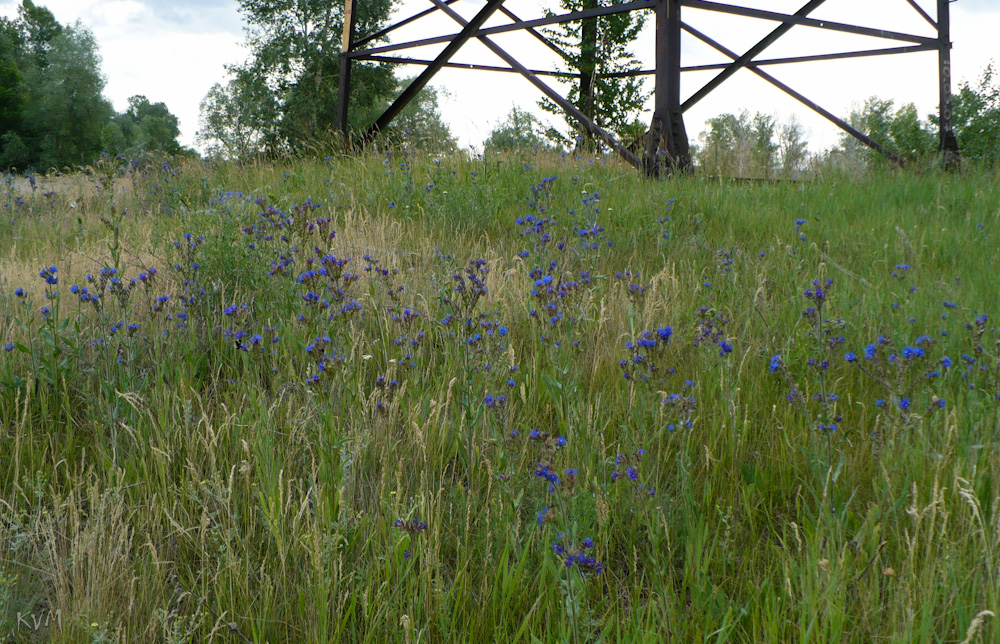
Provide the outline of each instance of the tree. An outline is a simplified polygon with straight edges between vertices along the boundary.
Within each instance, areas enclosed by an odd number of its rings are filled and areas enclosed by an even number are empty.
[[[439,91],[430,85],[421,90],[410,104],[393,120],[387,132],[383,133],[383,138],[391,144],[410,145],[426,152],[436,154],[450,153],[456,151],[458,146],[457,141],[441,116],[439,106]],[[405,79],[399,82],[398,92],[409,85],[412,79]]]
[[[713,175],[750,176],[771,177],[778,165],[778,155],[780,147],[774,140],[777,125],[774,117],[760,113],[752,116],[745,110],[736,115],[730,113],[722,114],[707,121],[708,130],[700,135],[700,145],[695,151],[695,157],[699,166],[705,173]]]
[[[203,102],[201,139],[216,149],[232,154],[250,148],[272,153],[298,150],[336,130],[336,112],[344,2],[340,0],[239,0],[240,10],[247,23],[246,34],[250,56],[245,63],[228,67],[233,77],[227,86],[213,88]],[[396,88],[397,81],[388,65],[356,62],[352,71],[351,123],[356,126],[369,123]],[[388,19],[395,0],[367,0],[356,3],[358,36],[362,37],[376,32]]]
[[[561,62],[561,69],[574,75],[568,78],[560,77],[560,82],[571,85],[567,98],[589,119],[625,140],[633,139],[645,132],[646,126],[638,122],[638,117],[650,95],[640,77],[609,77],[608,74],[635,71],[640,68],[639,62],[629,50],[630,44],[637,38],[645,23],[644,12],[633,11],[589,19],[574,23],[564,23],[546,32],[551,40],[563,49],[565,56]],[[560,0],[560,7],[567,13],[616,4],[618,0]],[[575,121],[566,117],[577,143],[589,146],[593,145],[592,136]],[[548,99],[543,99],[539,104],[545,111],[561,115],[564,111]]]
[[[22,4],[18,10],[23,41],[35,64],[42,68],[46,67],[48,63],[48,56],[53,46],[53,41],[63,32],[63,26],[58,23],[51,11],[44,7],[36,6],[32,0],[22,0]]]
[[[912,103],[904,105],[897,110],[893,100],[884,100],[874,96],[866,100],[862,108],[853,110],[847,120],[850,125],[868,136],[885,149],[898,155],[906,161],[922,161],[933,155],[937,149],[935,133],[919,119],[916,108]],[[850,162],[869,165],[889,162],[889,158],[866,146],[849,134],[841,134],[839,149],[834,154],[847,158]]]
[[[183,149],[177,140],[180,134],[178,118],[169,111],[164,102],[152,103],[144,96],[139,95],[129,98],[128,106],[124,112],[115,116],[105,130],[104,141],[108,150],[134,157],[153,151],[159,151],[175,155],[183,153]]]
[[[22,74],[15,62],[0,58],[0,135],[18,128],[25,98]]]
[[[8,131],[0,136],[0,171],[4,171],[17,168],[26,167],[30,159],[30,151],[21,138],[15,131]]]
[[[232,159],[249,157],[264,150],[276,150],[280,139],[277,126],[278,106],[274,95],[257,79],[251,78],[249,74],[237,72],[236,77],[224,85],[216,83],[200,104],[201,126],[197,135],[198,142],[204,146],[209,155]]]
[[[529,112],[513,107],[504,120],[498,123],[484,142],[484,152],[488,154],[496,152],[529,149],[548,149],[552,147],[543,135],[542,125],[536,117]]]
[[[29,91],[27,104],[22,117],[28,137],[23,137],[32,151],[33,163],[43,168],[59,167],[89,163],[101,152],[102,131],[114,113],[110,104],[103,95],[105,80],[100,71],[100,58],[94,37],[82,24],[64,28],[48,45],[45,67],[34,65],[24,74]]]
[[[0,167],[19,170],[59,168],[90,163],[109,145],[116,151],[134,154],[156,149],[175,154],[184,152],[176,140],[179,134],[178,121],[163,103],[151,103],[143,96],[132,97],[124,114],[117,115],[103,93],[105,85],[97,43],[92,33],[82,24],[60,25],[49,10],[29,0],[22,0],[16,20],[0,19]]]
[[[793,115],[789,121],[781,125],[777,144],[779,161],[782,175],[785,179],[797,179],[805,169],[809,153],[804,129]]]
[[[984,70],[976,86],[963,82],[960,86],[958,94],[953,96],[953,126],[959,145],[962,157],[977,160],[994,167],[1000,162],[1000,87],[992,61]],[[932,115],[929,120],[936,128],[938,123],[937,115]]]
[[[27,152],[26,148],[18,133],[21,125],[21,116],[26,98],[26,88],[23,82],[23,75],[19,66],[22,61],[24,53],[23,38],[19,23],[0,17],[0,171],[22,164]]]

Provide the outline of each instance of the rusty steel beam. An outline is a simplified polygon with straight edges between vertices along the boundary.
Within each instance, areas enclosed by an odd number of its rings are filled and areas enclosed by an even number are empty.
[[[750,67],[749,70],[830,121],[869,147],[883,154],[901,166],[905,165],[904,160],[893,152],[886,149],[873,139],[843,120],[761,69]],[[738,55],[711,38],[689,25],[683,24],[684,30],[730,58],[737,59]]]
[[[914,53],[940,50],[938,45],[911,45],[902,47],[865,50],[839,53],[754,60],[747,67],[767,66],[811,62],[816,62]],[[391,56],[365,55],[353,59],[357,61],[368,61],[395,64],[401,64],[425,66],[433,63],[433,60]],[[508,67],[468,63],[448,62],[443,66],[447,68],[519,74],[518,70]],[[641,69],[622,72],[598,74],[596,78],[622,78],[655,75],[656,69]],[[699,72],[726,69],[732,62],[686,66],[681,67],[680,72]],[[560,71],[530,70],[535,74],[541,76],[568,77],[577,77],[577,73]]]
[[[491,51],[523,76],[545,95],[581,124],[586,130],[603,141],[635,168],[642,169],[642,161],[613,136],[597,125],[557,92],[544,83],[534,74],[504,50],[483,34],[476,37]],[[440,0],[430,0],[440,9],[461,25],[465,25],[466,30],[471,23],[467,23],[462,16],[447,6]]]
[[[753,67],[812,62],[828,61],[889,55],[914,53],[926,51],[935,51],[939,49],[938,45],[912,45],[894,48],[885,48],[838,53],[768,59],[755,60],[747,64],[748,68]],[[715,70],[729,67],[733,63],[717,63],[701,65],[682,67],[682,71],[686,72]]]
[[[377,134],[387,126],[417,95],[427,84],[430,80],[471,37],[477,32],[491,15],[496,12],[505,0],[487,0],[486,4],[471,21],[466,22],[462,30],[421,74],[416,77],[413,81],[377,120],[362,134],[359,143],[363,146],[373,140]],[[452,11],[447,5],[439,1],[438,7],[448,11]]]

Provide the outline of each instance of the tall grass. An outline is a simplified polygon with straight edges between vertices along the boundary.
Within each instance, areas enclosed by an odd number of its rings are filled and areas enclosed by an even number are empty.
[[[541,156],[431,159],[397,153],[353,159],[139,168],[104,162],[89,173],[7,197],[0,214],[0,359],[0,640],[71,642],[249,642],[1000,641],[997,627],[1000,465],[996,329],[1000,191],[997,174],[878,173],[858,179],[831,175],[813,183],[742,184],[687,178],[650,182],[612,161]]]

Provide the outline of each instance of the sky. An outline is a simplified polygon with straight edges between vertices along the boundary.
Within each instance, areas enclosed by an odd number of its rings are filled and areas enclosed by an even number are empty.
[[[199,123],[199,104],[214,83],[226,81],[225,65],[244,61],[243,26],[236,0],[35,0],[50,9],[61,24],[80,21],[94,32],[100,46],[107,83],[105,93],[119,111],[125,108],[129,97],[141,93],[153,102],[163,101],[180,120],[182,143],[193,146]],[[916,105],[922,117],[937,110],[936,52],[768,67],[770,73],[834,113],[843,117],[870,96]],[[463,146],[477,146],[514,106],[530,110],[551,123],[559,123],[537,109],[538,91],[518,75],[445,69],[431,83],[442,90],[441,112]],[[804,126],[813,151],[835,144],[840,130],[748,71],[741,71],[684,114],[689,135],[695,142],[707,119],[725,112],[763,112],[785,122],[794,117]],[[1000,0],[958,0],[951,3],[953,81],[975,83],[989,62],[1000,55],[995,35],[1000,25]],[[811,17],[921,35],[932,36],[931,27],[903,0],[827,0]],[[896,42],[797,26],[765,52],[764,57],[796,56],[900,45]],[[775,27],[775,23],[684,8],[683,20],[740,54]],[[527,34],[517,33],[494,36],[494,41],[532,69],[555,69],[555,55]],[[457,32],[458,24],[440,13],[395,32],[392,43]],[[682,62],[685,66],[728,61],[725,57],[685,34],[682,44]],[[504,64],[478,42],[471,42],[458,53],[453,61],[500,65]],[[538,17],[554,0],[508,0],[504,5],[523,19]],[[725,0],[729,4],[793,13],[804,0]],[[647,69],[653,65],[652,13],[646,28],[632,48]],[[682,74],[682,94],[686,98],[717,72],[694,72]],[[395,17],[403,18],[431,5],[427,0],[402,0]],[[484,5],[484,0],[461,0],[452,6],[468,19]],[[0,0],[0,15],[14,17],[21,0]],[[433,58],[443,45],[405,52],[414,58]],[[932,17],[935,13],[935,0],[916,0]],[[414,76],[420,68],[400,65],[398,75]],[[566,88],[549,78],[546,82],[564,92]],[[507,22],[498,14],[487,25]]]

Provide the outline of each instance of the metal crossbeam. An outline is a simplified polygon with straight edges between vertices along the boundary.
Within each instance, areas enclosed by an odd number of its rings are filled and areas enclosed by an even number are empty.
[[[358,41],[354,44],[354,48],[359,48],[369,43],[383,38],[394,31],[418,20],[437,11],[437,7],[432,7],[406,18]],[[461,0],[445,0],[446,4],[453,4]]]
[[[750,8],[724,4],[702,0],[681,0],[683,6],[715,12],[787,23],[871,37],[923,44],[936,43],[937,39],[933,38],[830,21],[809,18]]]
[[[936,51],[939,58],[940,124],[940,145],[947,165],[958,164],[958,147],[952,127],[949,2],[955,0],[937,0],[937,17],[933,19],[916,0],[904,0],[934,29],[936,36],[930,37],[812,18],[808,15],[826,0],[809,0],[794,15],[707,0],[636,0],[525,21],[503,6],[504,0],[486,0],[486,6],[469,22],[450,6],[460,0],[429,0],[435,5],[360,39],[355,40],[355,5],[363,0],[345,0],[345,25],[338,104],[338,122],[347,137],[347,107],[349,102],[351,62],[356,61],[421,65],[426,67],[377,121],[360,136],[361,146],[369,142],[405,107],[441,68],[448,68],[520,74],[592,134],[606,143],[632,165],[652,175],[658,174],[664,157],[672,170],[689,168],[688,141],[682,114],[740,70],[746,69],[780,89],[864,143],[901,164],[902,159],[847,123],[761,69],[766,66]],[[529,70],[487,36],[524,31],[568,62],[573,58],[537,28],[640,10],[656,11],[656,68],[638,69],[599,75],[602,79],[655,75],[655,108],[641,161],[635,154],[538,77],[579,78],[578,71]],[[757,58],[794,25],[908,43],[904,45],[815,55]],[[681,11],[685,8],[781,23],[743,54],[737,54],[681,20]],[[446,14],[463,27],[458,33],[369,47],[401,27],[438,12]],[[681,67],[680,34],[682,30],[728,56],[733,62]],[[476,38],[509,66],[452,62],[451,58],[470,38]],[[719,74],[681,103],[680,99],[680,74],[684,72],[719,70]],[[384,55],[409,49],[445,43],[445,49],[433,59]],[[512,22],[485,28],[486,19],[498,11]]]
[[[478,37],[518,31],[537,27],[576,21],[608,15],[612,15],[642,9],[649,9],[653,7],[649,0],[633,0],[632,2],[563,14],[509,24],[480,29],[473,36]],[[455,38],[457,33],[443,36],[432,37],[353,52],[349,55],[357,57],[363,53],[379,54],[435,44],[449,42]]]
[[[443,64],[443,68],[462,69],[476,71],[485,71],[520,74],[519,71],[510,67],[467,63],[448,62]],[[373,55],[355,59],[377,62],[396,64],[418,65],[425,66],[433,64],[433,60],[398,57]],[[550,71],[542,70],[528,70],[536,75],[543,76],[566,77],[575,77],[578,75],[571,72]]]
[[[747,68],[798,63],[828,61],[913,53],[938,50],[937,45],[916,45],[891,48],[885,48],[826,54],[768,59],[755,60],[747,64]],[[689,72],[729,68],[733,63],[717,63],[701,65],[682,67],[680,71]]]
[[[855,128],[848,123],[764,71],[756,68],[751,67],[749,70],[780,89],[850,134],[863,143],[888,157],[900,165],[904,165],[903,159],[894,153],[886,149],[873,139]],[[729,57],[737,59],[738,55],[711,38],[689,25],[683,24],[684,30]]]
[[[363,145],[370,141],[393,120],[426,85],[429,81],[450,59],[480,28],[505,0],[487,0],[486,4],[473,19],[465,24],[462,30],[424,71],[417,77],[376,121],[362,134],[360,142]],[[438,7],[448,11],[453,11],[442,2],[438,1]]]
[[[790,30],[794,25],[791,21],[791,15],[785,21],[728,66],[719,74],[685,101],[682,107],[685,111],[709,94],[713,90],[747,64]],[[793,16],[803,18],[823,4],[826,0],[811,0]]]
[[[482,35],[476,37],[491,51],[523,76],[551,100],[576,120],[589,132],[603,141],[634,167],[641,168],[642,164],[639,158],[618,141],[615,137],[597,125],[571,103],[543,82],[539,78],[486,36]],[[458,13],[448,7],[440,0],[431,0],[440,9],[468,29],[469,25]]]
[[[938,50],[938,45],[911,45],[901,47],[872,49],[838,53],[754,60],[747,64],[748,68],[812,62],[818,62],[914,53]],[[356,58],[357,60],[396,64],[416,65],[425,66],[433,63],[433,60],[391,56],[370,55]],[[447,68],[506,73],[520,73],[509,67],[469,63],[449,62],[443,66]],[[655,75],[655,69],[641,69],[622,72],[598,74],[596,78],[623,78]],[[680,72],[699,72],[719,70],[730,67],[733,62],[684,66],[680,68]],[[538,76],[575,77],[579,75],[572,72],[538,70],[530,70]]]

